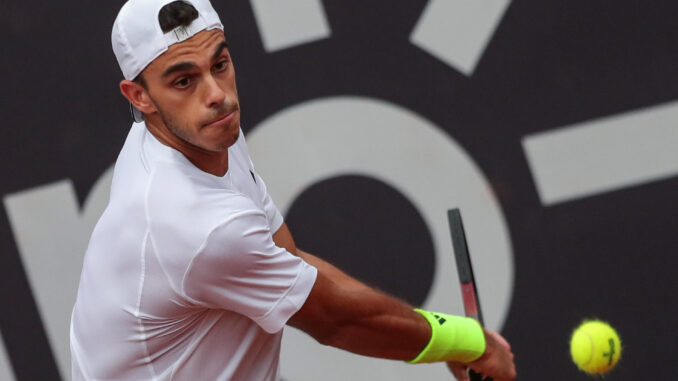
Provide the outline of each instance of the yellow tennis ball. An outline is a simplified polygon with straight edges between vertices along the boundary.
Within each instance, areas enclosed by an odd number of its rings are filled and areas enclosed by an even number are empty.
[[[621,355],[621,344],[620,339],[616,331],[608,324],[599,320],[591,320],[583,323],[573,332],[570,343],[570,351],[573,360],[580,370],[590,373],[603,373],[608,371],[613,368],[618,361]]]

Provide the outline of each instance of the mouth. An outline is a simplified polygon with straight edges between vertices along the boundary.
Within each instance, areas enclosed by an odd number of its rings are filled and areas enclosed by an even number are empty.
[[[233,119],[237,110],[234,110],[218,117],[214,120],[203,125],[203,128],[220,127],[222,127],[231,122]]]

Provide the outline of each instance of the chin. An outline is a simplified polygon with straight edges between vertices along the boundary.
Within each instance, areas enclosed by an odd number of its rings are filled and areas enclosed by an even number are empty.
[[[215,151],[222,152],[228,150],[231,146],[235,144],[238,139],[239,133],[236,133],[235,135],[229,138],[218,143],[215,148]]]
[[[238,139],[240,134],[240,130],[239,126],[234,128],[230,127],[227,129],[221,131],[217,134],[212,133],[211,136],[202,136],[202,141],[198,146],[208,151],[217,152],[221,152],[225,151],[234,144],[235,144]]]
[[[238,140],[240,133],[240,127],[238,123],[235,128],[235,130],[233,134],[233,144]]]
[[[236,143],[238,139],[240,134],[240,130],[239,127],[235,129],[234,133],[232,133],[230,137],[225,143],[227,145],[226,149]]]

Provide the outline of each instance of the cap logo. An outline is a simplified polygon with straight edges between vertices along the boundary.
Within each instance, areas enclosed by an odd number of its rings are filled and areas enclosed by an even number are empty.
[[[190,31],[187,27],[183,26],[180,26],[176,28],[171,32],[170,32],[176,39],[176,43],[182,42],[187,39],[191,37],[191,35]]]

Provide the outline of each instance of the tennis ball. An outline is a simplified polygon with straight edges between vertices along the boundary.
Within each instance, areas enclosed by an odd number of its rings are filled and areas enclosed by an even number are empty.
[[[580,370],[588,373],[597,374],[606,372],[613,368],[618,361],[621,355],[621,344],[620,339],[616,331],[608,323],[598,320],[584,321],[573,333],[570,342],[570,351],[573,360]]]

